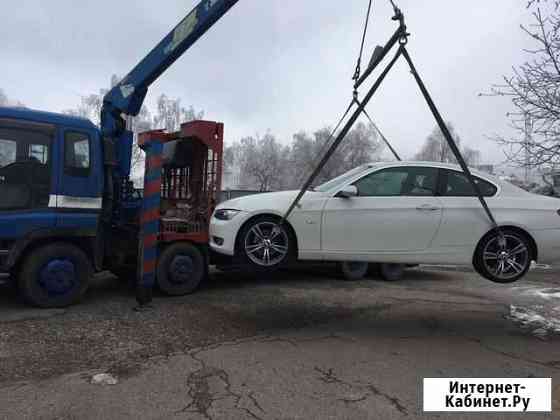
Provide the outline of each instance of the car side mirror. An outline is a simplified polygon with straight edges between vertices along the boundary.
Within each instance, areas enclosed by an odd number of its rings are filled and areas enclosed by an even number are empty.
[[[358,195],[358,190],[356,186],[352,185],[345,186],[341,191],[340,190],[336,196],[336,197],[349,199],[350,198],[359,196]]]

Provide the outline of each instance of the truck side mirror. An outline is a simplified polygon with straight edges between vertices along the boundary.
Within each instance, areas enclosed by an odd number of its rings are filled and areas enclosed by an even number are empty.
[[[353,185],[349,185],[345,187],[342,190],[337,193],[336,197],[341,198],[345,198],[347,199],[358,196],[358,190],[356,186]]]

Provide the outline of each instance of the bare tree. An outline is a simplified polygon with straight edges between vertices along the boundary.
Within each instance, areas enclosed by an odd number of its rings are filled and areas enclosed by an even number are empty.
[[[0,89],[0,106],[7,106],[8,104],[8,98],[6,94],[4,93],[3,89]]]
[[[435,127],[427,138],[419,153],[415,154],[415,160],[424,161],[448,163],[452,163],[456,164],[457,160],[444,135],[439,127]],[[480,163],[481,152],[475,149],[466,146],[461,148],[462,141],[451,122],[446,122],[447,125],[451,134],[461,153],[467,165],[474,166],[481,164]]]
[[[163,94],[159,96],[157,103],[157,111],[154,117],[154,127],[164,129],[169,132],[172,132],[180,130],[180,125],[183,123],[194,120],[201,119],[204,117],[204,111],[196,111],[191,105],[188,109],[181,106],[181,101],[179,98],[173,99]]]
[[[481,153],[479,150],[475,149],[465,146],[462,151],[462,154],[465,161],[469,166],[475,166],[473,167],[480,165],[481,161]]]
[[[320,184],[362,164],[370,162],[378,159],[384,147],[377,137],[375,127],[360,122],[349,132],[339,147],[327,162],[315,181],[315,184]],[[294,176],[291,183],[291,188],[298,188],[304,180],[315,168],[333,140],[330,128],[326,127],[315,132],[312,137],[304,132],[300,132],[294,135],[291,150],[291,162]]]
[[[229,160],[233,155],[237,159],[240,167],[242,178],[241,182],[249,188],[256,189],[260,191],[279,190],[286,187],[286,172],[288,168],[288,158],[289,152],[286,147],[281,145],[272,134],[268,133],[262,137],[259,136],[243,138],[240,142],[233,145],[227,153]]]
[[[185,108],[181,107],[180,99],[172,99],[163,94],[158,98],[157,107],[157,112],[153,116],[149,109],[144,105],[141,109],[139,114],[135,117],[128,119],[129,128],[134,134],[134,141],[133,145],[131,166],[132,174],[135,184],[140,185],[143,177],[143,172],[145,156],[143,151],[138,146],[138,134],[155,128],[162,128],[168,131],[178,131],[182,123],[197,119],[203,118],[204,111],[195,111],[193,107]],[[70,115],[77,116],[88,119],[98,126],[100,123],[100,116],[103,100],[109,89],[100,89],[98,93],[94,94],[85,95],[80,98],[80,102],[76,108],[66,110],[64,113]],[[111,88],[117,85],[120,79],[117,75],[112,75],[110,83]],[[0,101],[2,97],[0,94]]]
[[[439,127],[435,127],[427,138],[420,151],[415,155],[415,160],[448,163],[457,163],[456,159],[445,137]],[[461,145],[461,140],[456,132],[452,123],[446,122],[450,132],[458,147]]]
[[[92,94],[81,96],[79,105],[75,108],[65,110],[63,113],[70,115],[88,119],[94,123],[94,124],[99,126],[100,122],[100,114],[103,102],[103,98],[107,92],[107,89],[101,89],[98,94]]]
[[[315,168],[333,140],[330,129],[326,127],[315,132],[311,135],[303,131],[296,133],[290,146],[283,146],[269,133],[263,137],[248,137],[227,147],[224,153],[225,167],[229,169],[238,168],[241,176],[240,184],[249,189],[269,190],[288,189],[297,189]],[[362,164],[378,159],[383,147],[377,138],[375,128],[359,122],[349,133],[337,151],[331,157],[315,181],[317,185]]]
[[[492,87],[491,95],[509,97],[515,109],[507,115],[516,134],[508,138],[501,136],[495,139],[506,148],[506,153],[510,161],[524,167],[550,167],[560,163],[560,0],[530,0],[527,7],[532,11],[533,24],[520,27],[534,42],[535,46],[530,50],[525,50],[528,59],[524,64],[513,68],[513,76],[504,76],[503,83]]]
[[[23,107],[25,106],[22,102],[9,98],[2,88],[0,88],[0,106],[12,106]]]

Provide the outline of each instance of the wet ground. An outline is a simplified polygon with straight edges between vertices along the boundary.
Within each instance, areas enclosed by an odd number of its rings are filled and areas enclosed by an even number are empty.
[[[521,282],[506,286],[489,283],[471,272],[416,269],[409,271],[404,279],[393,284],[369,279],[356,282],[341,281],[331,268],[295,270],[271,276],[215,272],[210,283],[195,295],[178,298],[156,297],[153,312],[133,312],[134,300],[130,291],[112,278],[99,278],[83,303],[66,310],[37,310],[23,306],[9,290],[0,290],[0,418],[88,419],[99,418],[271,419],[314,418],[382,419],[422,417],[422,377],[552,377],[554,413],[560,417],[560,271],[537,269]],[[92,385],[90,380],[97,373],[109,373],[119,381],[113,386]],[[480,415],[476,418],[523,418],[519,415]],[[553,418],[554,414],[529,416],[533,418]],[[449,418],[444,415],[424,417]]]

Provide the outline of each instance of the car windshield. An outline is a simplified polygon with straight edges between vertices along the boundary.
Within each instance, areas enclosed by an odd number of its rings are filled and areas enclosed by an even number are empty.
[[[314,188],[314,191],[323,192],[327,192],[341,187],[351,179],[355,176],[364,171],[370,166],[366,164],[353,169],[325,183],[319,186]]]

